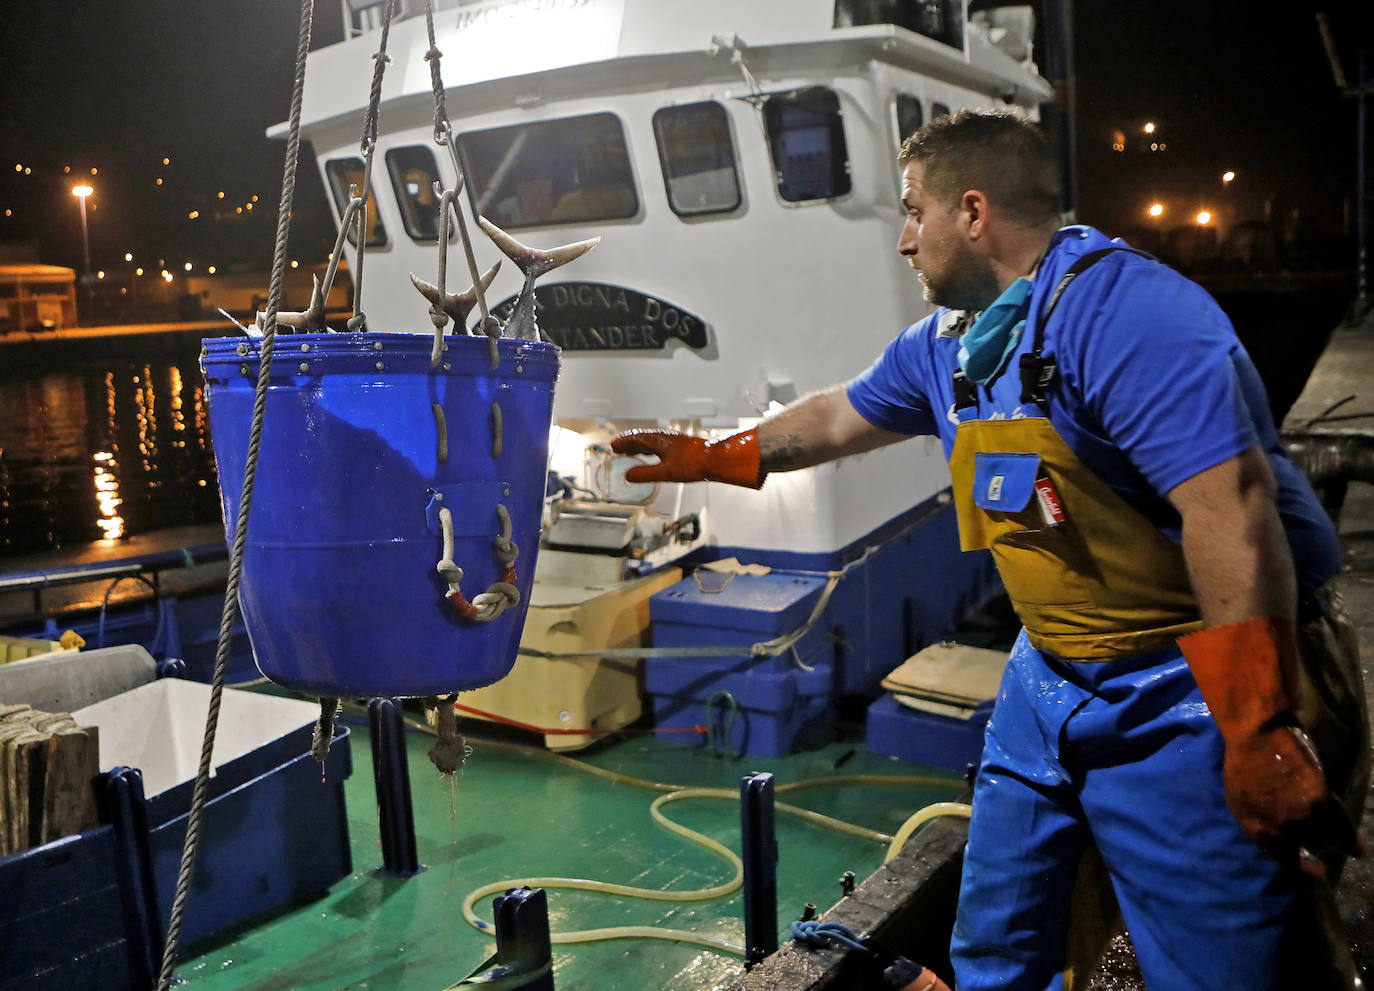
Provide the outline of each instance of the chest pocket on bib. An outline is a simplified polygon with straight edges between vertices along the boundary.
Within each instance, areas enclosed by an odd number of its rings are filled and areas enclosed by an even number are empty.
[[[984,510],[1019,513],[1026,509],[1035,491],[1035,484],[1040,464],[1040,457],[1032,453],[988,453],[980,452],[975,455],[975,466],[973,496],[976,505]]]
[[[1014,602],[1026,605],[1090,607],[1094,599],[1084,578],[1098,571],[1071,518],[1062,512],[1052,526],[1037,490],[1037,481],[1047,477],[1038,454],[978,452],[975,456],[972,500],[980,512],[981,545],[992,550],[1007,592]],[[1052,613],[1040,619],[1057,632],[1066,632],[1076,624]]]

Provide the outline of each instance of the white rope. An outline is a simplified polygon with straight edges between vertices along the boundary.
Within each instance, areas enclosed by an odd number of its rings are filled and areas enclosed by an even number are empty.
[[[520,603],[519,589],[512,583],[502,580],[493,581],[485,591],[474,596],[470,602],[463,596],[460,585],[464,571],[453,559],[453,530],[452,515],[448,507],[440,507],[439,514],[443,543],[443,556],[436,565],[436,571],[443,576],[448,585],[448,597],[463,614],[478,622],[490,622]],[[509,513],[503,505],[498,504],[497,508],[502,522],[502,534],[493,540],[495,552],[510,573],[519,548],[510,538],[511,528]],[[463,603],[469,604],[470,611],[464,609]]]

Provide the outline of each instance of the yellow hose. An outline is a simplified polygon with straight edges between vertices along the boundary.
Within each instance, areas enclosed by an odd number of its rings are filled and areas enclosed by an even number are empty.
[[[904,822],[890,843],[884,858],[884,863],[890,862],[900,851],[914,831],[926,822],[934,818],[942,816],[970,817],[972,809],[970,804],[951,802],[939,802],[928,806],[915,813]]]
[[[667,890],[643,888],[587,879],[560,877],[530,877],[490,883],[477,888],[465,897],[462,907],[464,918],[481,932],[494,935],[494,927],[476,916],[473,906],[481,897],[521,886],[583,890],[661,901],[680,902],[709,899],[731,894],[741,886],[744,866],[735,853],[715,840],[669,819],[660,811],[663,805],[680,799],[698,797],[737,798],[737,794],[729,789],[701,788],[685,788],[659,796],[651,805],[650,812],[657,823],[672,832],[705,847],[725,860],[734,869],[731,879],[715,886],[693,890]],[[599,929],[551,933],[551,942],[557,944],[575,943],[631,937],[654,938],[692,943],[743,957],[745,948],[717,938],[687,931],[645,926],[621,926]]]

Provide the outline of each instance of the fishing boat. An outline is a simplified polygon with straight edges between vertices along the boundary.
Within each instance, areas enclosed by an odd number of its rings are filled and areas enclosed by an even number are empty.
[[[860,372],[898,330],[930,311],[893,242],[899,216],[896,153],[901,139],[924,120],[965,106],[1013,106],[1033,116],[1052,93],[1030,58],[1030,17],[1026,7],[967,16],[958,3],[702,3],[680,8],[620,1],[438,4],[432,38],[417,4],[389,22],[370,177],[358,140],[386,6],[352,4],[345,13],[345,40],[310,54],[300,123],[342,220],[353,188],[366,187],[365,281],[358,304],[371,331],[428,331],[428,302],[410,287],[412,276],[434,283],[439,260],[439,191],[465,176],[461,205],[530,245],[547,246],[600,236],[598,248],[542,281],[534,294],[539,332],[562,349],[548,467],[563,488],[546,516],[547,568],[594,570],[603,583],[609,554],[620,557],[622,578],[635,578],[689,555],[827,573],[856,564],[829,605],[850,649],[837,675],[839,694],[873,692],[883,676],[991,593],[996,583],[984,558],[955,552],[947,470],[937,442],[921,440],[772,479],[757,493],[719,485],[630,486],[606,442],[619,429],[670,424],[709,436],[748,426],[782,403]],[[444,105],[453,123],[452,146],[435,144],[436,106],[427,52],[441,52]],[[499,315],[512,307],[522,276],[507,264],[487,290]],[[453,228],[449,281],[468,284]],[[478,271],[502,255],[477,235]],[[354,273],[359,269],[356,232],[342,245]]]
[[[250,385],[268,350],[260,331],[277,324],[276,395],[301,394],[299,420],[266,419],[265,487],[289,475],[333,493],[288,428],[349,440],[330,462],[384,464],[401,434],[438,429],[429,468],[448,463],[449,425],[487,424],[485,410],[443,414],[462,350],[487,346],[488,318],[529,333],[491,342],[501,390],[557,367],[546,453],[540,435],[535,498],[493,479],[431,481],[415,530],[452,564],[451,546],[483,534],[439,521],[458,495],[474,492],[535,535],[537,564],[506,579],[524,621],[469,653],[509,651],[512,658],[466,683],[385,682],[436,642],[386,605],[400,574],[379,563],[410,535],[345,535],[327,497],[309,500],[310,522],[374,561],[305,577],[261,558],[241,597],[258,665],[268,674],[310,652],[318,630],[358,621],[378,639],[353,639],[359,669],[278,679],[322,698],[437,696],[459,688],[458,713],[533,732],[541,753],[582,749],[626,731],[652,731],[589,750],[586,766],[628,780],[730,788],[748,757],[795,779],[889,769],[894,755],[929,765],[881,783],[928,790],[881,801],[861,789],[827,802],[832,819],[880,816],[879,827],[858,831],[868,847],[791,860],[785,898],[815,903],[847,864],[846,892],[883,861],[874,838],[894,841],[917,806],[963,793],[965,763],[977,755],[978,713],[887,706],[879,736],[834,733],[837,712],[865,715],[889,676],[999,591],[988,557],[958,552],[947,468],[937,441],[927,438],[770,479],[759,493],[715,485],[632,485],[607,443],[619,430],[665,425],[712,437],[750,425],[783,403],[858,373],[900,329],[931,312],[896,248],[900,140],[926,120],[963,107],[1012,106],[1034,117],[1053,94],[1032,60],[1027,7],[967,14],[965,3],[772,0],[665,5],[646,0],[482,0],[416,5],[346,1],[342,41],[309,54],[299,124],[335,206],[356,295],[347,331],[302,314],[271,314],[236,338],[208,342],[203,360],[231,539],[245,464]],[[776,934],[698,944],[684,930],[734,931],[738,924],[711,911],[665,909],[658,924],[684,924],[662,953],[627,952],[618,941],[547,957],[542,971],[503,976],[481,963],[455,904],[454,873],[519,872],[509,887],[558,888],[524,853],[537,836],[559,835],[567,872],[640,873],[599,821],[634,814],[620,805],[627,788],[597,790],[522,750],[507,761],[499,741],[472,745],[490,759],[414,796],[416,817],[451,811],[452,836],[420,841],[405,866],[392,861],[413,796],[393,791],[382,763],[424,767],[427,743],[408,733],[347,789],[355,862],[385,850],[383,878],[359,869],[319,901],[248,930],[214,932],[217,944],[182,963],[181,976],[197,987],[435,987],[436,972],[501,986],[566,987],[727,987],[741,972],[721,947],[755,958],[777,944]],[[387,423],[321,399],[328,363],[342,366],[361,397],[406,374],[438,390],[434,422]],[[683,877],[737,903],[736,887],[673,847],[650,853],[643,884],[671,890]],[[948,920],[949,870],[961,844],[950,826],[929,868],[943,880],[932,945]],[[281,548],[300,514],[254,516],[248,543]],[[529,260],[555,245],[583,245],[565,269],[534,274]],[[693,819],[707,837],[735,830],[733,808],[725,821]],[[810,849],[804,828],[778,845]],[[370,501],[390,521],[389,489]],[[273,608],[290,614],[288,626],[261,620]],[[383,716],[367,716],[375,754]],[[414,920],[408,937],[380,920]],[[451,582],[449,600],[476,608]],[[469,861],[485,844],[500,856]],[[219,430],[232,417],[243,436]]]

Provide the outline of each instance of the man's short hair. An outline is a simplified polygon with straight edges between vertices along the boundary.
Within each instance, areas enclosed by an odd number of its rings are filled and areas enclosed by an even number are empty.
[[[923,187],[939,202],[952,208],[966,190],[977,189],[1016,220],[1031,226],[1059,217],[1060,175],[1053,149],[1032,123],[1010,112],[965,110],[933,119],[904,140],[897,160],[900,169],[916,160],[924,165]]]

